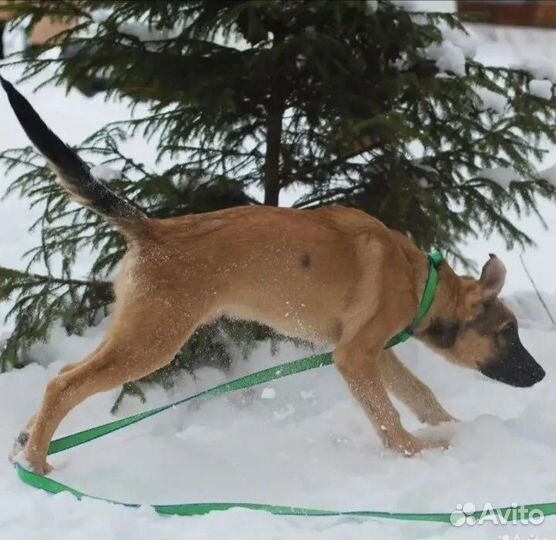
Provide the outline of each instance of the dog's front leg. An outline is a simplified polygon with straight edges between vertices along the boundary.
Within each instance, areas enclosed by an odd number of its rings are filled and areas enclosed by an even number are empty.
[[[382,344],[373,346],[368,343],[368,339],[355,339],[339,344],[334,355],[335,363],[354,396],[362,406],[385,445],[406,455],[412,455],[428,448],[446,447],[446,443],[425,441],[414,436],[404,429],[401,423],[399,413],[394,407],[388,396],[383,383],[378,362],[382,352]]]
[[[418,378],[406,367],[392,350],[382,351],[379,362],[381,374],[387,389],[389,391],[407,406],[411,409],[420,421],[432,425],[437,425],[443,422],[455,421],[456,419],[449,414],[438,401],[431,389]]]

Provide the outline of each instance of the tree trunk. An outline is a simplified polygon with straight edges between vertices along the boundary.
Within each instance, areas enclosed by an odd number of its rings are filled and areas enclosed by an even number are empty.
[[[3,41],[5,25],[4,21],[0,20],[0,59],[4,59],[4,52]]]
[[[279,201],[280,183],[280,159],[281,149],[283,109],[273,109],[269,111],[267,124],[265,161],[264,168],[264,205],[278,206]]]
[[[280,184],[280,164],[282,133],[282,122],[285,109],[285,83],[283,74],[280,66],[275,66],[275,70],[270,81],[269,98],[266,104],[267,119],[266,132],[266,147],[264,169],[264,205],[278,206],[279,202]],[[283,30],[279,25],[273,29],[273,48],[281,46],[284,39]]]

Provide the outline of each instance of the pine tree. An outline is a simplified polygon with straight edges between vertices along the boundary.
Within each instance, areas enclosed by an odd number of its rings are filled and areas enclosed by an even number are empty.
[[[83,142],[77,149],[95,164],[101,162],[121,172],[111,184],[158,218],[207,211],[243,204],[279,205],[280,193],[292,186],[304,192],[294,206],[308,209],[337,203],[360,208],[410,236],[424,251],[436,247],[452,258],[467,263],[457,247],[466,236],[498,231],[511,244],[526,245],[533,240],[505,215],[509,207],[519,212],[536,212],[536,196],[556,197],[556,187],[539,177],[531,162],[542,157],[537,143],[543,136],[556,143],[556,99],[542,99],[527,92],[531,75],[524,70],[487,67],[475,61],[445,39],[447,34],[464,31],[461,21],[453,14],[410,14],[389,1],[255,0],[126,1],[58,0],[14,5],[21,18],[30,17],[31,27],[46,15],[75,22],[75,26],[35,52],[38,56],[27,60],[26,77],[31,77],[54,63],[56,67],[50,82],[78,88],[87,95],[98,92],[149,106],[145,117],[109,124]],[[77,332],[104,316],[112,299],[108,277],[125,249],[121,237],[94,214],[68,203],[40,156],[30,148],[3,151],[0,158],[9,171],[24,168],[9,188],[46,208],[38,223],[43,241],[29,256],[48,265],[51,255],[63,256],[62,275],[34,275],[25,270],[1,269],[0,288],[14,296],[15,330],[3,352],[3,363],[21,361],[33,340],[45,339],[54,321],[61,320],[69,332]],[[209,346],[222,365],[229,361],[230,343],[246,346],[255,338],[268,337],[268,330],[224,320],[200,332],[173,364],[193,368]],[[159,167],[153,171],[121,151],[122,141],[139,133],[158,149]],[[98,254],[87,280],[75,280],[71,271],[78,251],[85,246]],[[484,169],[508,167],[520,180],[503,187]],[[58,60],[39,54],[61,44]],[[253,196],[253,187],[263,191],[260,200]],[[488,104],[504,101],[504,110]]]

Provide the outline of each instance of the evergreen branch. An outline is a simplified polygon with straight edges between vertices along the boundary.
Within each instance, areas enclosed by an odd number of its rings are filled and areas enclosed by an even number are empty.
[[[0,266],[0,282],[7,281],[16,281],[19,283],[38,285],[52,284],[59,285],[82,286],[88,286],[111,289],[113,285],[112,282],[95,280],[81,280],[73,278],[62,278],[53,276],[49,274],[45,275],[18,270]],[[5,294],[0,293],[5,298]],[[0,291],[2,290],[1,286]]]

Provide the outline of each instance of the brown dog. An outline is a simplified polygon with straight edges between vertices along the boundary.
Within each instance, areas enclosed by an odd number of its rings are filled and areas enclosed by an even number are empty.
[[[242,207],[163,220],[149,219],[146,214],[93,177],[85,163],[49,130],[26,100],[7,81],[2,81],[14,110],[29,138],[45,156],[72,198],[104,216],[124,234],[130,244],[117,283],[112,325],[101,345],[83,361],[66,367],[48,385],[38,414],[19,438],[16,447],[25,447],[25,458],[35,471],[46,474],[50,469],[46,461],[47,447],[57,427],[70,410],[91,395],[140,378],[168,363],[198,326],[223,314],[264,323],[285,334],[335,345],[335,364],[386,445],[410,455],[441,443],[428,443],[406,432],[387,394],[388,389],[409,405],[422,421],[436,423],[451,419],[427,388],[400,363],[392,352],[382,352],[387,340],[407,327],[415,316],[428,274],[427,257],[407,238],[360,211],[344,208],[328,208],[312,211],[264,207]],[[442,264],[435,300],[428,314],[415,331],[415,336],[453,361],[515,386],[530,386],[543,379],[544,372],[519,341],[515,316],[496,298],[504,283],[505,267],[492,255],[478,280],[458,277],[446,263]]]

